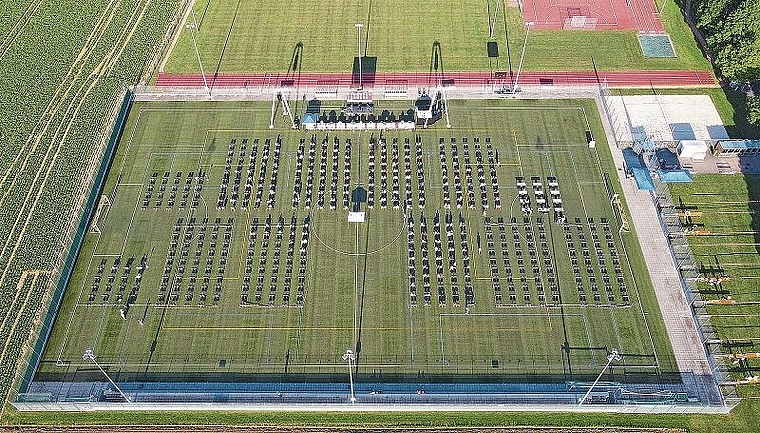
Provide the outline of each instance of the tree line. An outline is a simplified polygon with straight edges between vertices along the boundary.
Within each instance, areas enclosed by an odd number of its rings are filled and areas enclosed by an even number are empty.
[[[692,7],[697,26],[704,36],[714,64],[723,76],[732,82],[745,83],[760,81],[760,0],[692,0]],[[760,126],[760,94],[747,100],[748,120],[752,123]]]

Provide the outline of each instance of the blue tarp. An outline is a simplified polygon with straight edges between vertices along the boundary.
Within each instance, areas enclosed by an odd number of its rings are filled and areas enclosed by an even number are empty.
[[[656,149],[657,145],[653,140],[649,139],[645,139],[645,140],[641,142],[642,148],[644,150],[652,150]]]
[[[641,158],[639,154],[629,148],[622,151],[625,163],[628,168],[643,168],[645,167]]]
[[[311,113],[307,112],[306,114],[305,112],[302,118],[302,124],[316,124],[318,121],[318,113]]]
[[[650,173],[648,169],[637,168],[631,169],[631,173],[632,173],[637,183],[637,187],[641,190],[651,191],[655,189],[654,183]]]
[[[681,169],[680,164],[677,155],[668,149],[662,148],[655,151],[652,155],[652,162],[656,163],[656,167],[660,170],[671,171]]]
[[[689,183],[693,181],[692,175],[686,170],[667,170],[669,171],[658,170],[657,173],[661,181],[668,183]]]
[[[624,149],[623,152],[624,161],[628,170],[633,176],[637,184],[637,187],[641,190],[651,191],[655,189],[653,180],[647,166],[643,162],[640,155],[631,149]]]

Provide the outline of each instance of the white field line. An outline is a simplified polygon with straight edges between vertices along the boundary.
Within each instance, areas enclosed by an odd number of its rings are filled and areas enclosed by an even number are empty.
[[[103,310],[100,316],[100,319],[97,330],[95,334],[91,344],[88,346],[95,347],[97,343],[100,339],[100,333],[102,332],[103,326],[108,308],[108,305],[104,304],[102,306],[102,310]]]
[[[629,255],[626,248],[622,233],[618,230],[617,235],[622,253],[628,268],[636,295],[636,299],[638,307],[645,325],[655,359],[655,365],[660,366],[659,362],[658,355],[651,330],[647,319],[647,315],[645,311],[641,300],[641,296]],[[597,149],[595,152],[597,165],[599,172],[600,180],[604,175],[604,171],[601,158]],[[600,97],[596,99],[597,108],[600,114],[600,119],[604,117],[604,107]],[[615,135],[611,136],[605,131],[608,140],[615,140]],[[603,119],[601,124],[605,125]],[[615,210],[613,207],[612,211],[614,214]],[[585,109],[584,110],[584,116],[586,116]],[[586,121],[588,125],[587,116]]]
[[[581,316],[584,323],[584,327],[587,339],[588,347],[594,347],[593,339],[591,335],[590,329],[591,327],[587,315],[583,314]],[[591,350],[591,357],[592,361],[598,364],[599,361],[597,360],[596,351]]]
[[[442,324],[443,314],[439,314],[439,327],[440,333],[441,355],[441,366],[446,365],[445,357],[444,344],[443,326]]]
[[[610,308],[609,310],[612,327],[616,338],[618,347],[616,348],[622,353],[626,352],[623,346],[623,340],[620,335],[619,328],[617,322],[615,318],[615,308]]]
[[[354,348],[358,341],[359,335],[358,330],[359,324],[358,311],[359,305],[358,307],[359,273],[359,262],[360,258],[359,249],[359,224],[355,224],[355,267],[354,290]]]
[[[269,322],[265,355],[265,364],[269,365],[271,361],[271,351],[273,338],[274,328],[274,313],[275,309],[270,307],[269,312]]]
[[[58,356],[60,360],[70,337],[70,330],[77,310],[80,304],[80,300],[84,293],[85,287],[87,286],[86,279],[83,279],[77,299],[69,317],[64,333],[63,342],[62,340]],[[86,276],[92,267],[92,263],[95,259],[95,255],[93,254],[88,262],[85,273]],[[102,237],[98,234],[93,251],[95,251]]]

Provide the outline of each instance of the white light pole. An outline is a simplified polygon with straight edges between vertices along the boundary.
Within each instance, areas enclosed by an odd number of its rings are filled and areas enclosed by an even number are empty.
[[[127,396],[110,377],[104,369],[100,365],[96,360],[96,357],[92,348],[87,348],[84,353],[82,357],[84,361],[90,361],[95,364],[97,368],[101,371],[108,380],[116,389],[120,394],[128,403],[133,403]]]
[[[350,395],[351,393],[350,401],[353,405],[356,400],[354,392],[354,388],[352,374],[352,361],[356,360],[353,350],[347,349],[345,353],[342,355],[342,359],[348,362],[349,373],[350,387]]]
[[[211,91],[206,78],[203,68],[199,51],[197,44],[195,33],[197,33],[198,29],[198,25],[196,17],[191,5],[191,12],[193,16],[193,23],[186,26],[186,27],[190,32],[192,38],[194,49],[196,54],[204,85],[204,88],[207,94],[211,97]]]
[[[518,92],[518,83],[521,72],[522,67],[527,45],[529,33],[531,28],[534,24],[534,22],[526,22],[526,31],[519,64],[518,69],[512,89],[512,93]]]
[[[492,40],[494,36],[495,27],[498,16],[499,10],[499,5],[500,1],[497,1],[495,6],[495,10],[493,18],[491,22],[490,32],[489,36]]]
[[[584,396],[580,399],[579,406],[584,404],[585,401],[592,391],[594,387],[598,382],[607,369],[613,361],[618,361],[622,359],[618,352],[618,350],[613,348],[610,352],[607,357],[607,362],[606,364],[598,376]]]
[[[355,26],[357,29],[357,49],[358,47],[357,54],[359,74],[359,90],[363,90],[362,77],[361,44],[361,29],[364,25],[361,23],[356,23]]]

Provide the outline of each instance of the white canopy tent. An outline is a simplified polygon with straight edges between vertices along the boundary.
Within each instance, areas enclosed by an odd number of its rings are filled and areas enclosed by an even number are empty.
[[[709,148],[707,144],[704,140],[681,140],[678,146],[678,153],[679,157],[685,158],[689,158],[693,160],[704,160]]]

